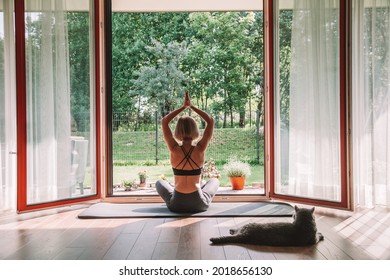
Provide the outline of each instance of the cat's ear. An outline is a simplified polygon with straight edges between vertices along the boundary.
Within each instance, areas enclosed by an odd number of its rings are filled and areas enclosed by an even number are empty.
[[[294,209],[295,207],[295,211],[298,211],[299,209],[295,204]]]
[[[315,209],[315,207],[312,207],[311,209],[311,213],[314,213]]]

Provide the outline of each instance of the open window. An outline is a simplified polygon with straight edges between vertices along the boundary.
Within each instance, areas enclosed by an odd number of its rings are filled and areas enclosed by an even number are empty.
[[[153,185],[162,176],[173,183],[173,175],[169,160],[169,154],[161,132],[161,117],[181,105],[185,90],[189,91],[193,102],[199,107],[207,111],[214,117],[216,124],[214,135],[206,154],[206,164],[204,170],[204,181],[211,176],[220,176],[220,195],[265,195],[264,180],[264,115],[263,12],[262,1],[244,1],[239,3],[235,1],[212,1],[207,3],[167,1],[161,1],[152,5],[148,2],[126,1],[107,1],[108,5],[106,12],[107,88],[108,93],[107,106],[108,138],[107,153],[108,194],[114,196],[158,196]],[[243,191],[231,191],[229,179],[224,173],[223,166],[233,156],[251,164],[251,176],[247,178],[246,187]],[[147,173],[146,185],[141,183],[140,173]],[[200,128],[204,125],[198,120]]]
[[[12,1],[1,0],[0,3],[0,209],[5,209],[14,208],[16,204],[16,115],[16,98],[15,65],[15,55],[14,16],[13,18],[14,9]]]
[[[347,207],[347,184],[346,105],[346,26],[347,18],[345,1],[293,1],[279,0],[274,2],[274,113],[274,141],[275,145],[274,164],[275,178],[272,190],[272,196],[304,202],[312,201],[320,205],[330,205],[340,207]]]
[[[98,8],[97,1],[61,1],[27,0],[15,2],[16,50],[17,83],[18,179],[18,210],[20,211],[75,202],[98,197],[100,191],[98,187],[98,158],[99,152],[97,141],[99,135],[97,130],[99,97],[96,93],[98,66],[96,44],[98,32],[95,32],[96,20]]]

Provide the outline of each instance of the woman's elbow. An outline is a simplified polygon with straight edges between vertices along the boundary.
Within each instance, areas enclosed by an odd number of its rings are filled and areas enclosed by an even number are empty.
[[[166,117],[163,117],[161,121],[162,125],[168,125],[169,123],[169,122]]]
[[[215,123],[215,121],[213,117],[210,117],[209,122],[208,120],[208,125],[213,128]]]

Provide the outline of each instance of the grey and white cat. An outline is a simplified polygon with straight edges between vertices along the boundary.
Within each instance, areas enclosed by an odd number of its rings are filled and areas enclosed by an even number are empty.
[[[259,245],[276,246],[304,246],[313,245],[324,239],[323,235],[317,232],[315,218],[313,214],[315,209],[314,207],[310,209],[304,208],[299,208],[295,205],[295,212],[293,216],[294,220],[292,223],[283,222],[277,223],[250,223],[245,225],[238,229],[230,229],[230,236],[226,236],[210,238],[210,241],[214,244],[238,243]]]

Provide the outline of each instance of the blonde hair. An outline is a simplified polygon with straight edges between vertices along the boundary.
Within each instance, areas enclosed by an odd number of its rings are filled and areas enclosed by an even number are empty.
[[[175,138],[180,141],[183,141],[183,139],[188,138],[192,140],[195,140],[199,138],[200,134],[200,132],[198,126],[196,122],[192,117],[188,116],[181,116],[178,120],[175,130],[174,135]]]

